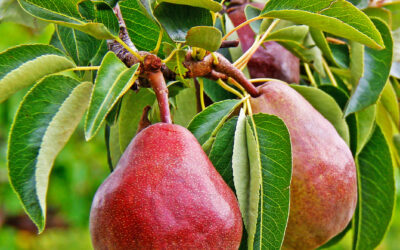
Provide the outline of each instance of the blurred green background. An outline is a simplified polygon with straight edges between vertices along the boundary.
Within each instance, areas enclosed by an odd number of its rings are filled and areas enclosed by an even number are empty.
[[[37,235],[36,229],[24,212],[8,182],[8,176],[6,166],[6,148],[8,133],[19,103],[22,99],[27,90],[23,90],[5,102],[0,105],[0,250],[27,249],[36,249],[41,250],[54,249],[58,250],[69,249],[92,249],[89,235],[88,224],[91,201],[96,189],[109,173],[106,156],[106,150],[104,140],[104,133],[100,132],[96,138],[89,142],[85,142],[82,122],[57,159],[51,175],[50,186],[48,193],[48,211],[47,228],[41,235]],[[29,28],[15,23],[1,22],[0,27],[0,51],[19,44],[36,43],[48,43],[54,30],[52,24],[44,28]],[[397,198],[397,206],[391,227],[385,239],[378,249],[386,249],[391,250],[400,249],[400,202]],[[351,231],[341,243],[329,249],[351,249]],[[397,176],[397,186],[399,191],[399,180]]]

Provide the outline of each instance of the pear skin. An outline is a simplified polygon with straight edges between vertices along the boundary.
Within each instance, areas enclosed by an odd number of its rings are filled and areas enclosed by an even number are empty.
[[[115,170],[103,183],[96,192],[92,205],[90,217],[90,229],[94,249],[120,250],[143,249],[239,249],[242,235],[242,220],[237,200],[234,194],[216,170],[193,135],[186,129],[177,125],[161,123],[150,126],[140,132],[132,141],[121,158]]]
[[[322,245],[339,233],[345,228],[351,219],[355,210],[357,201],[357,183],[355,163],[350,149],[337,132],[331,123],[327,120],[316,110],[297,92],[285,83],[270,81],[258,87],[261,95],[255,98],[251,98],[251,105],[254,113],[263,113],[275,115],[281,118],[288,128],[291,137],[293,167],[290,191],[290,208],[289,219],[282,249],[314,249]]]

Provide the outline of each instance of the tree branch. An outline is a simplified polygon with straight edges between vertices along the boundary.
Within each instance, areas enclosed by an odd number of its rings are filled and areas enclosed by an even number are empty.
[[[220,48],[226,48],[237,47],[239,45],[239,41],[237,40],[224,40],[221,44]]]
[[[113,10],[118,20],[120,29],[120,33],[119,35],[122,41],[123,41],[131,48],[135,51],[139,51],[137,49],[131,40],[127,31],[126,25],[122,15],[119,4],[117,3]]]
[[[230,77],[234,79],[245,88],[248,93],[252,96],[255,97],[259,95],[258,91],[250,81],[245,76],[240,70],[235,67],[221,54],[214,52],[214,56],[219,60],[216,64],[213,55],[209,53],[200,61],[192,59],[190,50],[186,56],[183,64],[188,70],[185,76],[189,78],[202,77],[210,78],[214,80],[221,79],[225,80]],[[156,81],[161,81],[161,75],[165,84],[165,79],[171,80],[175,80],[176,74],[172,71],[164,64],[162,64],[160,59],[157,56],[145,51],[139,51],[138,54],[144,58],[151,58],[154,62],[156,57],[160,64],[158,70],[151,69],[148,73],[143,64],[141,66],[141,72],[143,73],[139,79],[140,85],[142,87],[150,85],[154,88],[153,84]],[[129,67],[141,61],[130,53],[120,44],[116,40],[107,42],[109,50],[113,52]],[[120,32],[119,36],[128,46],[137,51],[130,38],[118,4],[115,6],[114,11],[120,23]],[[238,41],[229,41],[229,43],[222,44],[224,46],[235,46]]]
[[[229,77],[235,79],[238,83],[242,85],[251,96],[256,97],[259,95],[258,90],[254,86],[245,76],[240,70],[235,67],[222,55],[218,53],[214,52],[214,55],[218,58],[218,63],[214,65],[214,57],[210,54],[206,55],[201,61],[196,61],[191,57],[191,53],[188,52],[185,59],[184,65],[188,70],[186,77],[192,78],[195,77],[206,77],[211,79],[216,80],[215,78],[227,79]]]

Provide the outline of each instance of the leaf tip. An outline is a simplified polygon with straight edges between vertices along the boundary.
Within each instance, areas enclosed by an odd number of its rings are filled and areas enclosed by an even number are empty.
[[[347,107],[343,113],[343,118],[345,118],[349,115],[355,112],[350,109],[348,108]]]
[[[86,130],[85,133],[85,141],[87,141],[87,142],[91,140],[94,136],[96,134],[94,134],[92,129],[88,130]]]

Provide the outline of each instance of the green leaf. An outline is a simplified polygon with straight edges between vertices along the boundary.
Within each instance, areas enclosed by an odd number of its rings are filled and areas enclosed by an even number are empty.
[[[374,124],[376,116],[376,105],[373,105],[364,110],[360,111],[356,113],[357,129],[357,148],[356,152],[359,153],[368,141],[372,133],[374,128]]]
[[[247,4],[244,10],[245,14],[247,20],[254,18],[260,15],[261,11],[260,9],[249,4]],[[260,28],[262,24],[263,20],[257,20],[250,23],[251,30],[252,29],[256,35],[260,33]]]
[[[363,61],[364,65],[363,74],[349,101],[345,111],[345,117],[349,114],[363,109],[373,104],[378,100],[379,96],[383,89],[389,76],[392,59],[393,49],[393,42],[389,28],[384,22],[378,19],[373,19],[373,21],[382,35],[385,45],[385,49],[379,51],[366,47],[364,53],[364,59]],[[353,58],[353,60],[360,60],[357,58]]]
[[[343,90],[338,87],[336,87],[332,85],[320,85],[319,88],[334,98],[336,102],[342,110],[344,109],[349,97],[347,93]]]
[[[119,26],[118,21],[110,6],[101,2],[97,4],[87,0],[82,1],[80,0],[71,0],[60,3],[53,1],[31,0],[18,0],[24,10],[34,16],[40,19],[76,29],[89,34],[99,39],[112,39],[116,36],[118,36],[119,30]],[[78,6],[84,6],[84,8],[79,8]],[[84,14],[80,12],[84,10],[85,8]],[[90,14],[90,20],[88,15],[85,14]]]
[[[130,88],[138,77],[137,72],[139,64],[135,64],[131,68],[127,68],[118,58],[113,52],[108,52],[104,58],[97,75],[93,92],[91,98],[89,107],[85,123],[85,137],[87,141],[91,139],[95,136],[102,125],[107,115],[112,109],[117,102]]]
[[[390,11],[384,8],[373,7],[369,7],[369,8],[363,10],[363,12],[367,14],[370,17],[374,17],[382,19],[390,28],[391,26],[391,19],[392,19]]]
[[[43,231],[45,225],[46,209],[46,196],[49,179],[49,175],[54,161],[57,155],[67,142],[81,119],[88,105],[92,84],[87,82],[81,83],[76,80],[69,77],[58,75],[60,76],[50,76],[44,79],[36,85],[24,98],[16,115],[11,131],[8,152],[8,165],[10,182],[21,201],[24,208],[31,219],[37,225],[39,232]]]
[[[147,12],[148,16],[149,14],[153,20],[157,20],[156,19],[153,14],[153,10],[156,4],[157,4],[157,0],[133,0],[136,2],[140,3],[140,5],[144,7]],[[125,1],[128,2],[130,1]]]
[[[396,124],[400,124],[400,117],[399,105],[395,91],[390,81],[388,81],[385,86],[382,92],[380,99],[383,105],[390,115],[395,123]]]
[[[317,88],[298,85],[289,85],[293,88],[298,92],[319,112],[333,125],[339,134],[349,146],[350,143],[349,129],[342,112],[339,106],[334,99],[323,91]]]
[[[191,1],[185,0],[160,0],[157,2],[161,3],[165,2],[175,4],[182,5],[186,5],[196,7],[204,8],[210,10],[214,12],[218,12],[222,10],[222,5],[212,0],[189,0]]]
[[[91,60],[90,64],[94,66],[100,66],[101,63],[105,55],[108,51],[107,42],[106,40],[102,40],[100,46],[99,44],[98,49],[96,53]]]
[[[393,164],[394,162],[396,166],[400,162],[400,158],[393,140],[394,136],[399,133],[398,125],[397,124],[393,122],[393,120],[381,101],[379,101],[377,105],[376,118],[376,122],[379,126],[388,144],[391,153]]]
[[[358,191],[359,195],[358,200],[358,210],[355,216],[355,226],[354,249],[373,249],[377,247],[384,237],[387,230],[393,214],[395,199],[395,186],[394,171],[391,159],[389,148],[379,126],[376,126],[371,138],[360,153],[356,158],[356,162],[358,174]]]
[[[242,109],[239,116],[234,135],[234,142],[232,159],[233,179],[238,200],[245,227],[248,234],[247,241],[249,245],[253,245],[258,213],[260,182],[260,174],[261,162],[260,162],[258,146],[250,127],[248,127],[243,109]]]
[[[107,30],[100,31],[104,34],[104,37],[99,36],[95,36],[97,31],[93,32],[89,29],[89,34],[91,34],[97,38],[100,39],[107,39],[106,37],[110,36],[109,40],[112,37],[118,36],[120,31],[119,27],[119,23],[117,18],[111,6],[106,3],[104,2],[106,1],[94,1],[86,0],[86,2],[90,3],[94,3],[93,8],[95,15],[94,21],[99,24],[104,26],[103,27]],[[82,5],[82,2],[78,3]]]
[[[253,116],[255,124],[255,128],[254,132],[258,142],[261,164],[260,214],[258,216],[257,229],[254,244],[254,249],[280,249],[282,245],[283,241],[289,214],[290,186],[292,167],[291,145],[289,133],[283,121],[276,116],[264,114],[258,114]]]
[[[248,236],[247,241],[248,246],[253,246],[255,239],[255,235],[257,231],[257,226],[259,214],[259,206],[263,204],[263,200],[260,199],[261,181],[261,172],[262,166],[260,156],[260,146],[257,142],[257,139],[252,130],[250,123],[248,118],[245,123],[247,148],[249,161],[249,165],[248,169],[249,175],[248,200],[247,213],[245,214],[247,217],[247,222],[246,227]]]
[[[114,7],[119,1],[120,0],[92,0],[92,2],[96,2],[105,3],[109,5],[110,7]]]
[[[213,25],[211,12],[202,8],[185,5],[177,5],[164,2],[157,6],[154,10],[154,14],[158,20],[164,28],[172,40],[176,42],[185,42],[186,36],[188,31],[192,28],[196,26],[211,26]]]
[[[105,119],[107,125],[111,126],[117,123],[119,115],[120,107],[121,109],[122,98],[120,98],[113,107],[107,115]]]
[[[59,25],[54,25],[55,29],[49,42],[49,46],[50,45],[58,49],[66,54],[66,52],[61,42],[57,33],[57,26]]]
[[[309,27],[305,25],[293,25],[295,26],[290,26],[279,29],[272,32],[267,36],[265,41],[281,41],[285,42],[286,41],[291,42],[295,42],[301,44],[300,46],[303,44],[309,30]]]
[[[121,152],[124,152],[126,147],[127,147],[132,139],[135,135],[137,131],[139,122],[143,112],[143,110],[147,105],[151,106],[154,102],[156,98],[154,93],[150,90],[146,88],[142,88],[137,92],[133,91],[129,91],[124,95],[120,112],[119,117],[119,140]]]
[[[399,27],[400,29],[400,4],[396,1],[392,1],[394,2],[386,2],[384,8],[390,11],[391,12],[392,20],[392,30],[398,30]]]
[[[310,28],[310,33],[312,37],[312,38],[327,60],[328,60],[336,66],[339,66],[334,58],[331,48],[330,48],[328,43],[323,32],[321,30],[314,28]]]
[[[400,134],[395,134],[393,137],[393,143],[395,147],[397,152],[400,152]],[[400,157],[400,155],[397,156]]]
[[[114,169],[116,167],[119,160],[122,155],[123,151],[121,151],[120,143],[119,138],[120,140],[119,131],[119,124],[118,122],[112,126],[110,126],[109,146],[109,150],[111,161],[111,163]]]
[[[35,16],[34,14],[38,15],[41,18],[47,20],[54,20],[73,23],[78,24],[82,23],[82,17],[78,10],[77,6],[80,1],[78,0],[73,0],[65,1],[61,4],[51,1],[29,0],[19,0],[19,2],[24,9],[29,13]]]
[[[130,0],[128,1],[123,1],[119,3],[120,8],[125,21],[128,32],[131,39],[134,44],[139,50],[148,51],[152,51],[157,45],[158,38],[161,31],[160,25],[157,22],[148,12],[141,2],[140,0]],[[162,39],[162,42],[169,42],[171,41],[167,34],[166,35],[164,31]],[[148,4],[147,0],[143,0],[144,4]],[[158,51],[163,52],[162,48]]]
[[[197,113],[197,105],[196,90],[194,86],[192,86],[181,91],[174,97],[176,106],[175,107],[172,111],[171,113],[172,113],[174,123],[182,126],[186,127]]]
[[[181,77],[183,78],[188,70],[184,65],[183,63],[185,62],[185,57],[187,53],[187,51],[180,49],[178,49],[168,62],[167,60],[166,66],[173,71]]]
[[[236,96],[233,94],[229,92],[224,89],[214,81],[210,79],[206,78],[201,78],[203,81],[204,87],[204,91],[207,96],[214,102],[217,102],[222,101],[228,99],[234,99]]]
[[[199,142],[203,147],[209,148],[217,132],[232,112],[237,107],[241,104],[241,100],[226,100],[219,102],[215,103],[209,106],[204,110],[196,115],[193,119],[188,126],[189,131],[191,131]]]
[[[83,32],[67,27],[56,25],[56,31],[59,40],[62,47],[67,53],[74,61],[77,65],[82,66],[86,66],[90,64],[91,59],[95,56],[98,51],[102,41],[99,40]]]
[[[19,90],[31,85],[46,75],[62,71],[63,70],[75,67],[75,64],[63,54],[60,50],[48,45],[38,45],[24,45],[11,48],[5,51],[0,54],[0,102],[4,101],[11,95]]]
[[[313,68],[318,72],[320,77],[326,77],[325,70],[323,66],[323,56],[321,51],[316,45],[310,34],[308,34],[305,40],[304,44],[308,49],[307,54],[306,54],[311,60]]]
[[[217,28],[208,26],[198,26],[192,28],[187,32],[186,39],[186,44],[193,47],[197,47],[205,49],[205,50],[213,52],[218,50],[220,47],[222,40],[222,34]]]
[[[271,17],[283,19],[305,24],[310,26],[330,33],[339,36],[362,43],[373,48],[380,49],[384,47],[384,44],[379,32],[366,14],[363,13],[350,3],[344,0],[338,0],[334,1],[330,0],[324,0],[316,1],[312,0],[294,1],[295,0],[283,2],[279,0],[269,0],[262,11],[261,15],[265,17]]]
[[[234,117],[225,123],[222,127],[218,132],[216,136],[215,141],[211,149],[209,156],[210,161],[211,161],[216,169],[220,174],[224,180],[229,186],[233,190],[235,190],[233,179],[232,160],[233,154],[234,140],[236,127],[238,118]]]
[[[249,207],[250,171],[250,167],[249,158],[247,150],[246,125],[246,117],[244,113],[243,109],[241,109],[237,122],[234,137],[233,152],[232,159],[233,179],[237,197],[244,224],[248,232],[249,229],[249,214],[250,212]],[[258,206],[258,198],[256,202]],[[255,212],[257,215],[257,210]],[[258,189],[257,192],[258,195]]]
[[[329,44],[329,46],[333,54],[333,56],[339,67],[343,68],[347,70],[349,68],[350,64],[350,55],[349,48],[347,44]],[[359,64],[361,63],[358,60]]]

